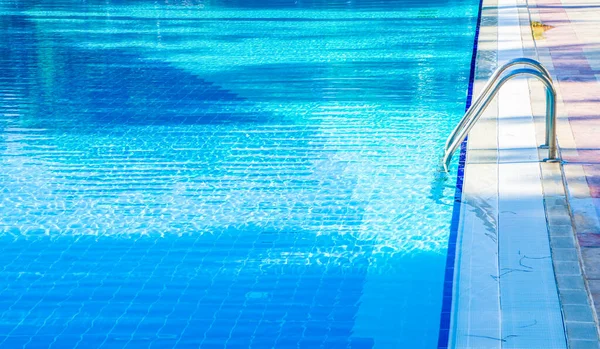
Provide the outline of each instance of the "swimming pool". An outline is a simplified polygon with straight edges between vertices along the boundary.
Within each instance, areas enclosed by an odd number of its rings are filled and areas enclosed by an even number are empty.
[[[0,123],[2,127],[0,147],[0,347],[74,347],[331,348],[432,348],[437,346],[455,182],[437,173],[444,140],[464,111],[479,4],[476,0],[394,1],[236,0],[208,1],[0,1]]]

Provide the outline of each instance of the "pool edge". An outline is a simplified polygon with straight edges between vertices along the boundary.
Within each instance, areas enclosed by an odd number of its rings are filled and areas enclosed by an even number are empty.
[[[456,251],[457,238],[460,218],[466,156],[467,146],[467,139],[461,145],[458,166],[457,176],[454,197],[450,231],[448,242],[447,254],[444,277],[442,308],[440,318],[440,327],[438,335],[438,349],[447,349],[449,344],[451,324],[452,308],[452,302],[454,291],[454,286]],[[467,111],[472,103],[476,74],[479,40],[484,0],[479,0],[479,5],[475,31],[471,61],[470,66],[470,73],[465,106],[465,111]]]

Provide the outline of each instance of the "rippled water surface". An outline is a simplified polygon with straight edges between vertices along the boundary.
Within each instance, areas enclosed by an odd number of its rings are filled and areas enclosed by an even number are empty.
[[[433,348],[437,346],[446,255],[455,182],[436,173],[444,140],[464,110],[478,7],[477,0],[302,0],[0,1],[0,348],[147,348],[189,347],[216,348]]]

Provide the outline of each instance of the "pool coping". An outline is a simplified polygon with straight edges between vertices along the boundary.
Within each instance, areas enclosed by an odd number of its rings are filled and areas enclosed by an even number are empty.
[[[590,299],[583,279],[579,252],[575,241],[568,201],[563,181],[563,167],[557,164],[540,163],[540,167],[543,204],[552,259],[552,269],[560,301],[560,310],[568,348],[598,348],[598,339],[596,331],[590,331],[590,325],[596,326],[596,316],[590,304]],[[516,4],[521,35],[523,55],[528,57],[537,58],[537,51],[531,30],[530,20],[526,0],[517,0]],[[496,55],[487,47],[477,51],[477,83],[480,87],[482,82],[496,66],[498,59],[498,47],[496,47]],[[536,139],[543,137],[543,114],[537,112],[540,108],[533,105],[543,101],[543,90],[530,81],[527,85],[532,103],[532,109],[536,109],[535,117]],[[482,31],[498,30],[497,16],[495,23],[491,12],[496,11],[498,17],[497,0],[484,0],[482,5],[488,18],[483,20],[486,27]],[[460,282],[460,260],[456,259],[455,264],[453,291],[455,298],[459,290],[457,286]],[[450,326],[450,347],[462,347],[455,342],[457,323]],[[464,204],[456,205],[453,217],[460,217],[464,226]],[[459,172],[457,189],[462,194],[463,178]],[[500,335],[496,344],[490,347],[504,347],[504,338]],[[453,297],[453,322],[456,318],[455,300]],[[490,128],[488,124],[487,129],[483,128],[478,132],[489,134]],[[538,150],[538,160],[544,159],[544,153]],[[479,43],[485,42],[489,38],[478,36]],[[492,309],[501,317],[500,304],[497,309]],[[455,258],[450,248],[448,259]],[[438,348],[447,348],[441,340]],[[458,242],[456,255],[460,250],[460,242]],[[464,180],[468,181],[471,177],[465,176]],[[472,154],[471,144],[468,155]],[[461,212],[456,213],[457,205]],[[465,159],[461,152],[461,161]],[[498,230],[498,237],[502,234]],[[476,128],[473,133],[477,133]],[[444,296],[448,296],[445,291]]]

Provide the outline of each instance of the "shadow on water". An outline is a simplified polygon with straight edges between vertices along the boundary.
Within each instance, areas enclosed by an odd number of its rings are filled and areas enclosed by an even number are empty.
[[[251,123],[269,122],[274,116],[262,114],[256,106],[234,92],[161,61],[145,59],[129,51],[117,49],[85,49],[62,44],[59,52],[54,42],[44,42],[34,35],[33,24],[23,16],[5,16],[0,25],[1,31],[11,31],[20,35],[8,35],[0,49],[3,65],[16,62],[10,69],[3,69],[0,73],[0,84],[8,86],[21,86],[28,100],[23,107],[29,111],[23,122],[31,126],[54,128],[58,127],[71,128],[82,123],[104,127],[112,125],[173,125],[196,124]]]

